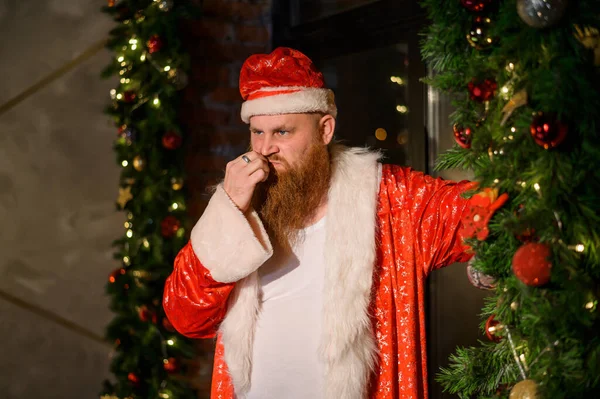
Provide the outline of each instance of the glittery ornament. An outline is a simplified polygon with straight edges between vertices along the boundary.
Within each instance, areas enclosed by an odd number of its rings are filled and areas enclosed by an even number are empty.
[[[487,6],[491,3],[491,0],[461,0],[460,3],[461,1],[462,6],[472,12],[480,12],[484,11]]]
[[[568,4],[568,0],[517,0],[517,12],[521,19],[528,25],[535,28],[543,28],[556,24],[562,17]]]
[[[468,83],[468,89],[470,96],[471,100],[482,103],[491,100],[495,94],[497,87],[497,83],[492,79],[486,79],[482,82],[478,82],[474,79]]]
[[[161,222],[161,234],[166,238],[170,238],[174,237],[181,226],[181,222],[175,217],[171,215],[167,215]]]
[[[536,143],[546,149],[554,148],[560,144],[566,137],[568,131],[568,127],[556,118],[556,114],[544,113],[540,111],[535,115],[530,127],[530,131]]]
[[[496,281],[494,277],[485,274],[479,271],[472,266],[470,261],[467,267],[467,274],[469,281],[473,286],[477,288],[486,290],[490,290],[494,289],[496,285]]]
[[[173,131],[167,131],[162,137],[162,143],[163,147],[169,150],[174,150],[180,147],[182,143],[182,137],[177,133]]]
[[[172,357],[169,358],[163,360],[163,364],[164,370],[168,372],[169,373],[174,373],[180,370],[180,364],[179,362],[176,358]]]
[[[494,342],[499,342],[502,338],[498,333],[502,328],[502,327],[501,323],[494,319],[494,315],[491,315],[487,320],[485,326],[485,333],[488,339]]]
[[[532,380],[527,379],[517,383],[510,391],[509,399],[538,399],[537,390],[537,383]]]
[[[490,47],[496,40],[491,36],[489,32],[491,26],[492,20],[488,17],[480,16],[476,16],[473,20],[473,22],[466,36],[467,40],[471,46],[478,50],[484,50]]]
[[[155,53],[159,51],[163,48],[164,44],[160,36],[155,34],[150,37],[146,44],[147,44],[148,52],[151,54]]]
[[[145,167],[145,160],[140,156],[138,155],[134,157],[133,164],[135,170],[139,171],[143,171]]]
[[[472,133],[471,129],[467,127],[466,128],[455,124],[453,128],[454,138],[457,144],[463,148],[468,149],[471,147]]]
[[[551,252],[550,248],[546,244],[538,243],[526,243],[519,248],[513,256],[512,265],[513,272],[518,279],[527,285],[535,287],[542,286],[549,282],[552,265],[550,260]]]
[[[124,102],[129,103],[133,102],[136,98],[137,96],[135,92],[131,90],[128,90],[123,92],[123,96],[122,97]]]

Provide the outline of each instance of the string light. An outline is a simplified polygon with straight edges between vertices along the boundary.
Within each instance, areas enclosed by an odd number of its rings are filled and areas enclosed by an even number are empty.
[[[150,247],[150,244],[147,238],[144,238],[142,242],[143,247],[147,249]]]
[[[575,251],[576,251],[580,253],[584,252],[585,250],[585,246],[582,244],[577,244],[575,247]]]
[[[124,227],[127,229],[133,228],[132,227],[132,223],[128,221],[124,223]]]
[[[116,98],[119,100],[123,98],[121,97],[123,97],[121,93],[118,93],[116,96]]]
[[[390,77],[391,82],[396,83],[399,85],[404,85],[404,80],[400,77],[399,77],[394,76]]]
[[[124,60],[124,56],[122,55],[120,55],[117,59],[118,62],[123,62]]]
[[[159,107],[160,105],[160,100],[158,96],[159,95],[155,95],[153,102],[152,102],[155,107]]]
[[[403,114],[408,112],[408,108],[404,105],[398,105],[396,108],[397,111]]]
[[[387,136],[387,131],[383,128],[377,128],[375,132],[375,136],[378,140],[382,141],[386,140]]]
[[[140,60],[142,61],[145,61],[146,59],[146,53],[144,53],[140,56]]]
[[[169,339],[166,341],[168,345],[172,346],[175,345],[176,340],[174,339],[176,338],[172,338],[170,339]]]
[[[172,68],[168,65],[164,67],[164,71],[167,72]]]
[[[128,256],[124,256],[123,259],[123,263],[128,266],[130,265],[130,258]]]
[[[133,232],[130,228],[128,231],[127,229],[126,235],[128,238],[132,238],[133,234]]]
[[[537,183],[534,184],[534,189],[538,192],[539,192],[541,187],[539,187],[541,186]]]
[[[125,82],[126,84],[126,79],[125,78],[121,78],[120,81],[120,83],[124,84]]]
[[[121,164],[122,164],[123,167],[127,167],[128,166],[128,162],[127,160],[123,160]]]

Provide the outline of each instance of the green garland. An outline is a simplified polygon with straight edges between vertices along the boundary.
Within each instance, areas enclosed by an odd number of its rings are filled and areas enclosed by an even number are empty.
[[[481,188],[496,189],[498,194],[506,194],[509,198],[494,214],[483,195],[477,196],[481,208],[472,207],[470,217],[477,233],[486,226],[485,216],[493,215],[487,224],[490,235],[468,240],[476,255],[471,267],[495,279],[495,287],[482,313],[482,327],[492,340],[473,348],[459,349],[438,377],[446,390],[463,398],[505,398],[509,397],[582,398],[600,397],[600,314],[598,304],[600,293],[600,150],[599,132],[600,92],[599,56],[600,2],[593,0],[565,1],[566,9],[541,10],[556,22],[544,27],[531,26],[546,23],[535,17],[519,16],[518,7],[536,6],[532,0],[478,1],[422,0],[432,22],[424,36],[422,54],[437,73],[428,83],[452,96],[456,110],[451,117],[459,145],[439,158],[438,168],[471,168]],[[513,255],[518,251],[529,251],[533,248],[549,248],[551,265],[549,282],[543,282],[544,258],[533,260],[534,251],[525,256],[526,264]],[[482,13],[467,9],[474,3],[484,6]],[[538,277],[537,281],[522,275],[528,273]],[[538,396],[517,396],[524,391]],[[553,7],[562,2],[547,0]]]
[[[175,256],[186,242],[186,204],[184,192],[184,156],[182,148],[184,133],[177,118],[179,106],[189,70],[189,58],[182,44],[180,26],[182,19],[194,16],[195,10],[185,1],[120,0],[110,2],[102,9],[118,23],[111,32],[107,46],[115,55],[102,74],[104,78],[117,76],[119,84],[110,93],[112,101],[105,111],[114,120],[117,137],[114,144],[117,163],[122,167],[117,208],[127,213],[124,236],[114,242],[116,259],[123,265],[111,274],[105,289],[111,298],[111,309],[116,315],[107,328],[106,337],[114,347],[111,366],[116,382],[104,382],[103,398],[197,398],[186,377],[186,360],[196,356],[193,342],[177,334],[162,311],[162,296],[165,279],[170,274]]]

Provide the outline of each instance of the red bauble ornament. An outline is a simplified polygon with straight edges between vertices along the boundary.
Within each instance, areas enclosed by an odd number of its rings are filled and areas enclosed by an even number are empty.
[[[120,268],[115,270],[109,275],[109,282],[111,283],[115,283],[119,275],[122,275],[126,273],[126,271],[124,268]]]
[[[559,145],[565,138],[568,131],[568,127],[557,119],[555,114],[546,114],[542,112],[538,112],[535,116],[530,127],[530,131],[536,143],[546,149],[553,148]]]
[[[156,324],[157,322],[157,317],[156,312],[155,312],[147,307],[146,305],[143,305],[139,307],[138,311],[138,315],[141,321],[145,322],[152,321],[152,323]]]
[[[164,360],[163,366],[165,371],[169,373],[174,373],[180,370],[180,364],[179,362],[176,358],[172,357],[169,358]]]
[[[550,260],[551,250],[546,244],[530,242],[521,246],[514,255],[512,262],[512,268],[514,273],[517,278],[527,285],[535,287],[544,285],[549,282],[552,265]]]
[[[155,53],[161,50],[164,44],[160,36],[155,34],[150,37],[146,44],[149,52],[151,54]]]
[[[175,217],[171,215],[165,217],[161,223],[161,234],[166,238],[170,238],[174,236],[177,232],[181,226],[181,222]]]
[[[485,326],[485,331],[487,338],[494,342],[498,342],[502,339],[498,334],[499,331],[502,327],[501,323],[494,319],[494,315],[491,315],[487,320]]]
[[[123,93],[123,98],[124,102],[129,103],[133,102],[136,98],[137,94],[133,91],[129,90],[124,92]]]
[[[130,372],[127,377],[128,379],[133,385],[138,386],[140,385],[140,380],[136,373]]]
[[[467,149],[471,147],[472,133],[471,129],[467,127],[465,128],[455,124],[453,128],[454,136],[456,143],[463,148]]]
[[[470,96],[471,100],[483,103],[492,99],[495,94],[497,87],[497,83],[492,79],[486,79],[481,82],[477,82],[474,80],[468,83],[468,89]]]
[[[180,147],[182,143],[182,137],[177,133],[173,131],[168,131],[163,135],[162,139],[162,143],[163,147],[169,150],[174,150]]]
[[[491,0],[461,0],[461,2],[462,6],[472,12],[482,12],[491,2]]]
[[[163,327],[168,331],[170,332],[174,332],[176,331],[174,327],[166,316],[162,320]]]

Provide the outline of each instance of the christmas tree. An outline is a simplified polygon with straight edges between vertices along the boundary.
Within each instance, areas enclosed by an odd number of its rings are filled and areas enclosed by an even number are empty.
[[[476,347],[458,349],[438,378],[446,390],[463,398],[600,398],[600,314],[597,304],[600,293],[600,145],[598,125],[600,121],[600,2],[596,0],[449,0],[423,0],[431,21],[423,40],[423,55],[436,73],[427,83],[452,96],[456,110],[451,117],[457,146],[439,158],[438,168],[465,168],[473,171],[479,189],[466,195],[473,197],[470,210],[463,220],[465,240],[475,255],[468,268],[473,283],[491,292],[482,313],[482,327],[489,339]]]
[[[111,31],[107,46],[115,55],[103,73],[104,77],[117,76],[119,84],[109,93],[112,100],[106,111],[114,122],[117,135],[114,145],[117,163],[122,167],[117,208],[127,213],[123,237],[115,241],[115,258],[123,265],[110,274],[106,287],[111,299],[111,309],[116,315],[107,328],[107,338],[113,346],[111,369],[116,382],[105,381],[101,398],[197,398],[190,376],[194,371],[194,359],[197,355],[193,342],[177,334],[162,310],[162,296],[165,279],[171,273],[174,258],[186,240],[183,154],[182,149],[184,134],[176,113],[186,84],[189,61],[181,39],[180,22],[194,13],[187,2],[140,0],[114,0],[102,9],[116,21],[116,27]]]

